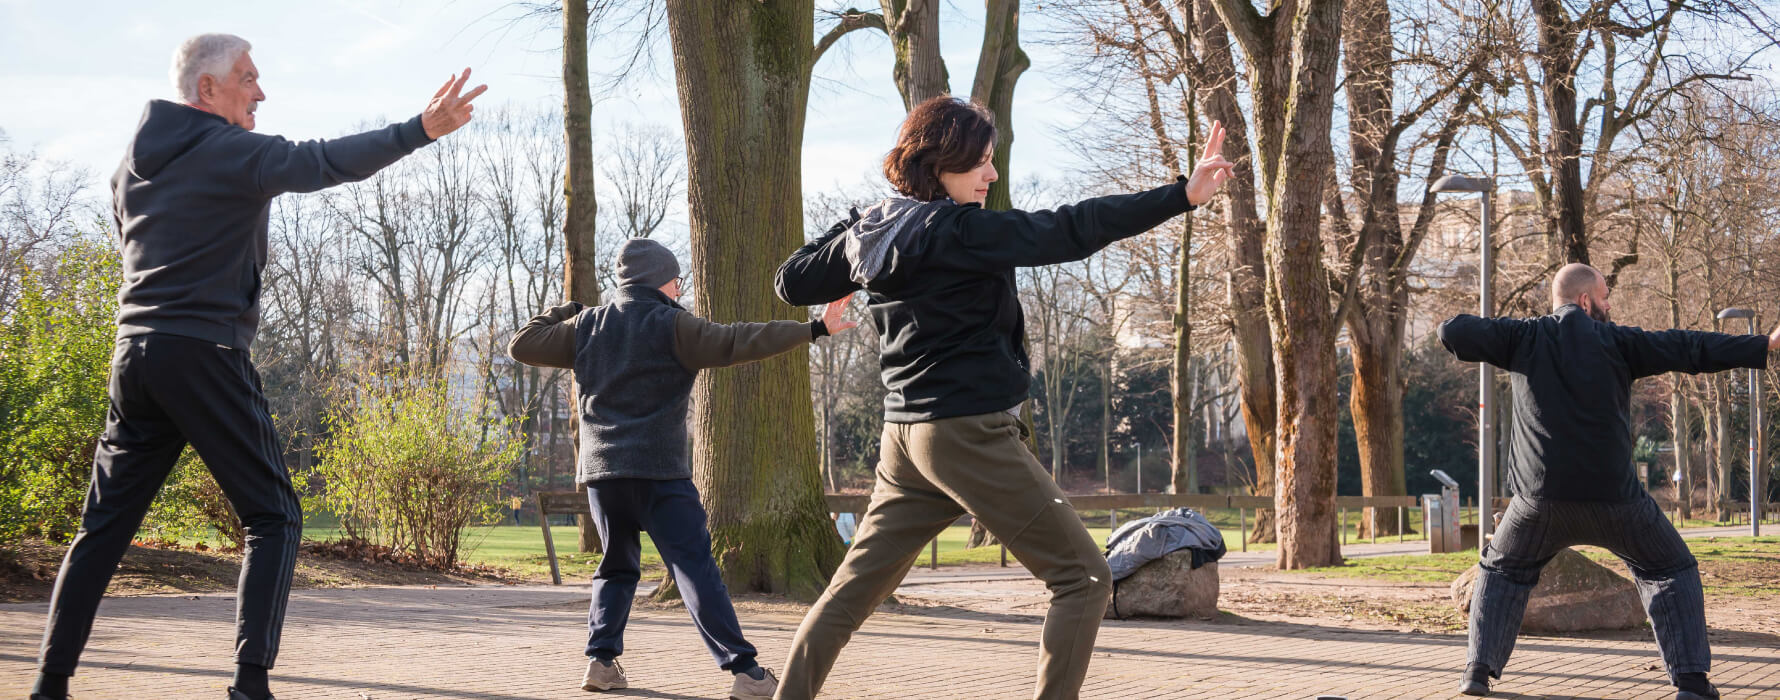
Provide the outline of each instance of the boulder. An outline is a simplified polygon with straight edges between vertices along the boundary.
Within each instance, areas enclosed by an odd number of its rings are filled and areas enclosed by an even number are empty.
[[[1547,564],[1529,598],[1520,631],[1531,633],[1562,633],[1637,627],[1647,620],[1635,585],[1625,577],[1577,552],[1566,548]],[[1480,569],[1475,564],[1452,583],[1450,591],[1455,605],[1462,613],[1469,614],[1474,583]]]
[[[1107,606],[1106,617],[1110,619],[1122,619],[1134,617],[1205,617],[1215,615],[1220,590],[1217,562],[1209,562],[1196,569],[1192,568],[1192,551],[1179,550],[1147,563],[1116,584],[1114,600]]]

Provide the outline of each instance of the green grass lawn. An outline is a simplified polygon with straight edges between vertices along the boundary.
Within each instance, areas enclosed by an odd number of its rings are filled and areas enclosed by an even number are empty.
[[[1780,594],[1780,537],[1716,537],[1686,540],[1699,563],[1707,591],[1749,595]],[[1305,569],[1305,573],[1335,576],[1413,582],[1448,582],[1478,562],[1477,550],[1458,553],[1375,557],[1349,560],[1340,566]],[[1579,547],[1578,551],[1618,572],[1624,573],[1624,567],[1617,557],[1598,547]]]
[[[461,558],[468,563],[496,566],[510,569],[517,575],[530,578],[547,578],[549,566],[541,529],[535,525],[499,525],[468,529]],[[999,564],[1001,548],[994,546],[966,550],[969,533],[968,526],[955,526],[944,531],[938,539],[938,560],[941,567],[965,564]],[[590,577],[599,562],[599,555],[579,553],[576,546],[576,529],[569,525],[554,525],[551,531],[565,581]],[[1220,510],[1207,513],[1210,520],[1220,528],[1230,551],[1241,551],[1239,514],[1236,510]],[[340,536],[340,530],[323,514],[316,514],[305,527],[304,538],[311,540],[329,540]],[[1083,513],[1091,535],[1103,545],[1112,530],[1108,511]],[[653,544],[645,534],[642,539],[644,577],[659,576],[665,569]],[[1154,513],[1153,509],[1120,510],[1118,522],[1125,523]],[[1357,544],[1358,512],[1349,512],[1346,530],[1349,544]],[[1411,526],[1419,529],[1420,512],[1412,511],[1405,516]],[[916,566],[929,566],[931,550],[923,549]],[[1276,546],[1272,544],[1250,544],[1250,551],[1272,551]],[[1407,536],[1408,541],[1420,541],[1424,536],[1418,532]],[[1252,528],[1254,513],[1246,513],[1246,525]],[[1379,542],[1395,542],[1396,536],[1386,536]]]

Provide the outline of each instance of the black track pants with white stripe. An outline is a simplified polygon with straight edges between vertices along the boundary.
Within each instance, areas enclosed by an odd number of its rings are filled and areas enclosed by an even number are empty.
[[[57,577],[41,652],[41,671],[71,676],[90,634],[99,602],[151,503],[188,441],[194,447],[241,519],[247,535],[238,595],[236,661],[271,667],[275,660],[301,532],[301,510],[286,469],[258,374],[245,351],[181,336],[149,334],[119,340],[112,361],[107,422],[96,449],[93,471],[79,529]]]

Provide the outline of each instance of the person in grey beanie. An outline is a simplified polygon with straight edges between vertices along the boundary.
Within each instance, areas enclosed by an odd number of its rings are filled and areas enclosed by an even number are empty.
[[[623,634],[640,574],[640,534],[647,532],[673,576],[708,648],[721,668],[734,674],[731,699],[764,700],[775,695],[778,679],[756,661],[757,650],[745,640],[711,551],[711,539],[691,471],[686,422],[693,382],[701,369],[725,367],[769,358],[857,324],[841,321],[850,295],[829,303],[819,321],[718,324],[696,317],[679,305],[682,273],[672,252],[650,239],[630,239],[618,255],[619,286],[602,306],[588,307],[570,300],[535,317],[510,340],[509,356],[526,365],[572,369],[579,390],[575,399],[580,418],[577,480],[586,485],[590,508],[604,553],[593,578],[586,655],[591,658],[581,686],[590,692],[628,688],[628,679],[616,659],[623,653]]]

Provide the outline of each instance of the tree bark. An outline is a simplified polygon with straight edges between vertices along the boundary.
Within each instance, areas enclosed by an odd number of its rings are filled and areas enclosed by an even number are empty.
[[[764,3],[668,0],[666,8],[687,149],[692,276],[701,314],[719,323],[805,318],[805,311],[784,306],[772,296],[772,276],[783,254],[802,243],[801,149],[810,77],[814,8],[811,0]],[[843,551],[826,513],[815,450],[807,351],[800,349],[760,363],[701,373],[693,395],[694,474],[707,506],[714,551],[731,590],[781,593],[809,601],[821,593]]]
[[[1563,0],[1530,0],[1538,28],[1540,89],[1550,124],[1543,156],[1551,176],[1552,206],[1548,214],[1558,238],[1554,243],[1554,252],[1563,256],[1562,262],[1590,263],[1588,241],[1584,223],[1585,205],[1581,166],[1583,130],[1577,115],[1577,70],[1581,62],[1576,59],[1576,45],[1580,29],[1570,18]]]
[[[1019,78],[1030,65],[1030,60],[1019,44],[1020,0],[987,0],[984,35],[971,94],[973,99],[987,106],[994,116],[997,135],[992,162],[1000,176],[991,186],[983,208],[994,210],[1012,209],[1009,170],[1014,132],[1011,119],[1012,97]]]
[[[1322,259],[1321,219],[1323,188],[1333,163],[1330,136],[1341,34],[1342,0],[1289,0],[1275,5],[1271,14],[1262,18],[1249,3],[1238,0],[1216,0],[1220,16],[1235,30],[1251,65],[1251,88],[1263,126],[1258,142],[1269,203],[1266,243],[1267,317],[1274,339],[1277,436],[1274,497],[1279,545],[1276,564],[1283,570],[1332,565],[1341,561],[1334,500],[1337,415],[1335,345],[1337,322],[1331,305],[1329,280]],[[1267,126],[1277,118],[1281,128],[1274,134]]]
[[[940,48],[939,0],[881,0],[885,29],[890,38],[895,59],[893,77],[906,112],[927,99],[950,93],[949,76]]]
[[[587,40],[588,9],[586,0],[564,0],[563,73],[565,96],[564,121],[566,145],[566,176],[564,180],[565,214],[563,221],[565,248],[563,289],[567,299],[591,306],[600,304],[596,257],[595,226],[597,207],[595,198],[591,127],[591,102],[588,73]],[[600,552],[598,531],[588,516],[577,516],[579,549],[585,553]],[[579,411],[571,411],[570,429],[577,456],[579,456]],[[571,398],[579,393],[571,377]],[[577,479],[576,490],[586,492],[586,486]]]
[[[1236,94],[1236,72],[1229,33],[1212,0],[1198,0],[1192,3],[1196,20],[1193,38],[1199,52],[1201,72],[1192,82],[1209,118],[1221,122],[1227,131],[1225,156],[1237,164],[1232,177],[1224,185],[1229,198],[1225,213],[1230,260],[1225,282],[1241,392],[1241,410],[1255,468],[1254,495],[1274,494],[1277,419],[1275,371],[1272,352],[1273,340],[1265,310],[1266,226],[1258,214],[1256,175],[1259,161],[1249,147],[1248,121]],[[1275,513],[1269,510],[1257,511],[1249,542],[1264,543],[1276,541]]]

